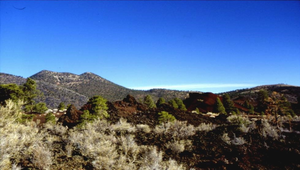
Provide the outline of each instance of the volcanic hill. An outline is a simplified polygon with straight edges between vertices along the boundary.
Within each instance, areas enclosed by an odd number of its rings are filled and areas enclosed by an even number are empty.
[[[145,91],[139,90],[135,90],[124,87],[116,84],[93,73],[87,72],[79,75],[70,73],[62,72],[56,72],[44,70],[29,77],[36,81],[37,85],[37,89],[44,93],[44,96],[39,97],[36,102],[45,102],[49,108],[56,108],[60,102],[64,102],[66,104],[74,104],[78,108],[84,105],[88,100],[91,96],[99,95],[105,98],[109,101],[114,101],[121,100],[129,94],[133,96],[140,101],[147,95],[151,95],[154,100],[156,100],[160,97],[164,97],[167,101],[176,97],[183,99],[187,97],[189,92],[185,91],[172,90],[160,89],[153,89]],[[19,85],[25,83],[26,79],[22,77],[4,73],[0,73],[1,77],[0,80],[0,84],[5,84],[14,83]]]

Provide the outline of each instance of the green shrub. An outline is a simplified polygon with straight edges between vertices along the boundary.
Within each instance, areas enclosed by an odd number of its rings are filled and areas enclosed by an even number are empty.
[[[32,114],[23,114],[22,113],[21,118],[18,119],[19,124],[20,123],[23,123],[28,122],[33,120],[34,115]]]
[[[87,124],[87,123],[92,122],[97,119],[97,116],[92,114],[90,114],[89,110],[84,110],[83,113],[80,118],[80,122],[78,126],[78,127],[82,127]]]
[[[48,113],[47,115],[46,113],[45,119],[46,123],[48,123],[55,124],[56,120],[54,119],[56,118],[54,114],[52,113]]]
[[[163,123],[170,121],[171,122],[175,121],[176,119],[173,115],[168,113],[169,112],[163,111],[162,111],[158,113],[159,117],[158,119],[160,124]]]
[[[65,108],[65,104],[62,102],[61,102],[58,107],[59,110],[64,110]]]
[[[241,126],[242,125],[248,126],[251,122],[249,119],[241,116],[236,115],[232,115],[228,117],[227,116],[227,120],[232,124]]]

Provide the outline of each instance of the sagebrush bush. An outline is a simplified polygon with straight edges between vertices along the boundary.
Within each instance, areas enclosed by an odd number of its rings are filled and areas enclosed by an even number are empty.
[[[269,136],[270,137],[275,138],[273,139],[278,139],[279,135],[278,133],[278,129],[275,127],[269,124],[269,123],[266,119],[262,119],[261,122],[262,127],[261,130],[261,135],[265,137]]]
[[[181,141],[167,142],[169,143],[165,144],[166,148],[170,149],[174,152],[176,153],[180,153],[184,151],[185,149],[186,151],[186,147],[193,145],[192,144],[191,140],[179,140]]]
[[[242,137],[236,137],[235,133],[234,136],[232,140],[231,139],[231,144],[236,145],[243,145],[247,143],[245,139]]]
[[[7,101],[7,105],[0,108],[0,140],[0,169],[10,169],[14,166],[17,165],[25,159],[30,159],[33,163],[35,159],[31,156],[34,154],[32,149],[36,142],[42,141],[46,138],[46,134],[41,133],[34,122],[29,122],[26,124],[22,124],[18,123],[18,120],[21,116],[22,112],[20,106],[21,102],[14,103],[10,101]]]
[[[49,146],[44,146],[46,145],[40,142],[37,142],[33,144],[32,149],[32,161],[35,166],[40,169],[43,169],[48,170],[52,164],[52,153],[49,148]]]
[[[228,137],[228,133],[224,133],[221,138],[224,142],[230,145],[231,144],[231,140],[229,136]]]
[[[150,133],[151,131],[151,127],[150,129],[149,125],[140,124],[136,125],[137,132],[138,131],[146,133]]]
[[[157,125],[154,130],[154,133],[161,135],[164,135],[169,136],[175,139],[185,139],[189,137],[194,135],[196,132],[196,128],[192,125],[187,125],[187,122],[185,121],[176,121],[172,122],[162,123],[161,125]]]
[[[201,123],[197,128],[196,126],[196,130],[199,131],[206,131],[207,132],[213,130],[218,126],[211,123],[205,124],[207,123]]]
[[[228,117],[227,116],[227,120],[232,124],[239,125],[239,126],[243,125],[248,126],[251,122],[248,118],[238,115],[232,115]]]
[[[176,167],[183,169],[181,165],[179,165],[173,161],[169,161],[165,162],[162,158],[163,152],[159,152],[154,148],[150,146],[140,146],[134,141],[135,136],[130,133],[134,133],[136,130],[134,126],[128,123],[125,119],[121,119],[115,124],[109,125],[106,120],[98,120],[95,121],[86,125],[83,129],[70,131],[68,140],[69,142],[68,147],[74,147],[75,150],[79,150],[82,154],[88,156],[92,160],[92,164],[95,169],[162,169],[166,169],[166,167]],[[119,134],[120,136],[116,135]]]
[[[115,131],[122,132],[135,132],[136,130],[136,128],[134,126],[127,122],[127,120],[123,118],[120,118],[120,119],[116,124],[112,125],[112,129]]]
[[[6,102],[5,106],[1,106],[0,109],[0,127],[3,126],[5,126],[7,124],[13,123],[21,119],[22,114],[23,114],[21,109],[24,103],[24,102],[19,100],[16,102],[11,101],[13,100],[8,100],[4,101]]]

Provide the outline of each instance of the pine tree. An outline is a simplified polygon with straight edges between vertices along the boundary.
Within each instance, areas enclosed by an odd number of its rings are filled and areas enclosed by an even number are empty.
[[[268,92],[265,90],[260,90],[258,93],[257,101],[258,103],[257,107],[257,111],[261,113],[262,112],[266,112],[266,111],[268,107],[268,102],[267,104],[268,96]]]
[[[165,103],[165,99],[161,97],[160,97],[157,102],[156,105],[158,107],[163,104]]]
[[[234,102],[229,98],[231,97],[227,94],[226,93],[223,97],[223,103],[225,110],[227,114],[231,113],[236,112],[236,107],[235,109]]]
[[[156,106],[151,96],[149,95],[147,95],[144,99],[144,105],[145,103],[148,107],[149,108],[156,108]]]
[[[181,99],[177,98],[174,99],[177,105],[178,105],[178,109],[186,111],[187,110],[186,107]]]
[[[25,109],[32,112],[33,110],[33,109],[35,102],[33,99],[40,94],[40,91],[36,89],[36,83],[33,79],[29,78],[26,80],[26,84],[25,82],[21,87],[24,93],[24,99],[26,103],[25,105]]]
[[[244,104],[243,105],[244,107],[248,109],[248,113],[250,114],[254,114],[254,108],[252,104],[251,104],[246,100]]]
[[[46,103],[41,102],[36,104],[33,106],[33,111],[39,113],[43,113],[41,114],[45,113],[45,112],[48,108],[47,109]]]
[[[107,103],[106,105],[107,100],[100,96],[95,96],[91,98],[90,98],[88,102],[86,103],[91,106],[89,110],[89,114],[91,114],[97,116],[101,119],[104,118],[108,118],[109,116],[108,112],[107,114],[107,108],[108,110]]]
[[[220,98],[217,97],[214,109],[214,112],[224,114],[226,114],[225,108],[224,107],[220,99]]]
[[[24,95],[24,93],[22,89],[16,84],[2,84],[4,85],[0,85],[0,105],[5,105],[5,100],[6,100],[10,99],[15,102],[20,99],[23,99]]]
[[[168,102],[173,108],[178,109],[178,105],[174,99],[173,99]]]
[[[58,110],[64,110],[65,109],[65,105],[64,102],[61,102],[58,107]]]

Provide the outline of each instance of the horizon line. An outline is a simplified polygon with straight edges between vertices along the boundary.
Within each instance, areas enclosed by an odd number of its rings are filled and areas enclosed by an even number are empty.
[[[173,85],[159,85],[147,86],[129,87],[131,89],[142,90],[159,89],[170,89],[181,90],[204,89],[215,88],[213,89],[222,88],[248,88],[258,86],[257,84],[249,84],[237,83],[231,84],[233,83],[228,84],[224,83],[225,84],[217,83],[207,83],[203,84],[191,84]]]

